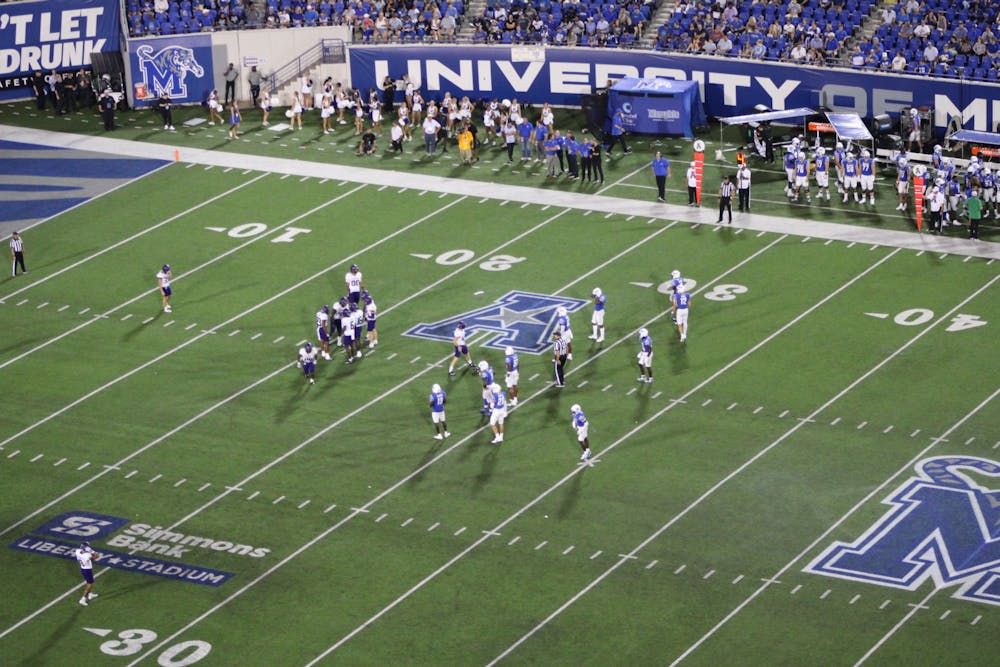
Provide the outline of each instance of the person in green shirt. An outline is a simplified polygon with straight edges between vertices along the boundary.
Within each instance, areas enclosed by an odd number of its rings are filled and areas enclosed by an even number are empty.
[[[982,210],[983,204],[980,198],[977,190],[973,189],[969,198],[967,199],[966,204],[969,220],[969,239],[979,239],[979,226],[982,216]]]

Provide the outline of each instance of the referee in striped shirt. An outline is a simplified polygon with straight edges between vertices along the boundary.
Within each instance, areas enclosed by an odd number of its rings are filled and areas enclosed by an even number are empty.
[[[16,230],[12,235],[10,242],[10,248],[12,259],[12,277],[16,277],[18,264],[20,266],[22,273],[27,273],[24,260],[24,243]]]
[[[568,344],[562,338],[561,331],[555,331],[553,335],[554,339],[553,343],[555,376],[556,383],[555,386],[560,388],[564,386],[564,368],[568,355]]]
[[[728,211],[728,224],[732,224],[732,198],[735,188],[734,184],[730,180],[730,178],[727,174],[724,178],[719,191],[719,216],[717,223],[723,223],[723,213]]]

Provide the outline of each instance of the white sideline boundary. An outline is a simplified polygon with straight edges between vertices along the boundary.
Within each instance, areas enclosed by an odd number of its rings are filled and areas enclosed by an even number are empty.
[[[244,169],[249,168],[289,175],[344,180],[381,186],[399,187],[402,174],[407,188],[493,199],[500,198],[519,203],[530,203],[604,213],[614,213],[669,220],[715,225],[716,211],[710,206],[696,208],[577,192],[493,183],[355,166],[347,166],[183,147],[180,151],[182,161],[203,165]],[[740,214],[732,227],[797,236],[881,245],[896,248],[966,256],[1000,259],[1000,243],[863,227],[804,219],[774,218],[756,213]],[[30,129],[0,124],[0,139],[47,145],[55,145],[126,156],[173,160],[175,147],[120,139]],[[635,175],[641,168],[626,176]]]

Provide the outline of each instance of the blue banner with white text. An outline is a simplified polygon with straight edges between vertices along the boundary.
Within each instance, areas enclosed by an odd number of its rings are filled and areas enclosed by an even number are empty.
[[[0,5],[0,101],[32,96],[31,77],[35,72],[68,71],[89,67],[91,63],[90,55],[94,52],[114,52],[120,50],[120,2],[116,0],[41,0],[33,2],[7,3]]]
[[[129,40],[129,53],[132,77],[132,89],[135,107],[151,106],[163,94],[167,94],[173,103],[200,103],[206,100],[214,85],[211,35],[207,34],[192,34],[133,40]]]
[[[834,68],[804,68],[787,64],[639,51],[564,48],[482,46],[381,46],[375,47],[351,46],[349,56],[352,86],[360,89],[379,88],[387,75],[398,80],[405,74],[420,87],[425,98],[441,98],[446,91],[476,99],[516,98],[521,102],[579,106],[581,97],[624,77],[661,78],[698,82],[706,114],[717,117],[751,113],[758,104],[777,110],[799,107],[827,107],[836,112],[855,113],[866,119],[885,113],[897,115],[902,107],[927,106],[935,109],[934,126],[943,130],[953,114],[961,114],[968,129],[993,130],[1000,119],[1000,85]]]

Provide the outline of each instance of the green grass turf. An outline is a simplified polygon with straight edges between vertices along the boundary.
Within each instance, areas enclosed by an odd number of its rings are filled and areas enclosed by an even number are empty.
[[[245,109],[239,142],[227,140],[228,125],[184,125],[185,121],[207,117],[201,107],[182,107],[174,110],[176,132],[163,131],[161,115],[152,110],[120,112],[116,132],[105,134],[99,114],[83,111],[56,118],[51,111],[39,113],[30,102],[0,105],[0,123],[103,136],[174,146],[182,151],[186,147],[309,160],[500,183],[533,186],[564,191],[594,193],[599,187],[561,177],[548,180],[542,162],[520,162],[518,146],[513,163],[508,163],[505,150],[496,145],[480,150],[481,161],[470,167],[460,165],[454,140],[449,141],[449,152],[427,158],[418,128],[401,157],[384,150],[389,144],[389,123],[384,121],[376,156],[356,157],[358,141],[353,124],[334,125],[331,135],[323,135],[318,112],[305,115],[302,131],[275,131],[262,127],[260,110]],[[896,211],[895,170],[883,166],[876,181],[876,205],[840,202],[834,190],[829,201],[791,202],[784,193],[786,178],[780,162],[780,146],[777,163],[767,164],[752,156],[749,162],[753,173],[753,210],[770,215],[876,227],[895,230],[916,231],[912,201],[907,212]],[[681,205],[688,203],[684,173],[692,157],[691,139],[630,137],[633,153],[625,156],[618,147],[603,159],[607,189],[602,192],[611,196],[651,201],[656,200],[656,188],[649,164],[658,149],[673,163],[665,201]],[[706,142],[703,198],[706,206],[717,207],[716,194],[723,175],[735,176],[734,148],[745,140],[737,127],[726,127],[721,135],[716,123],[701,138]],[[578,110],[557,109],[555,127],[580,135],[586,121]],[[981,239],[996,239],[1000,234],[1000,225],[987,218],[982,224]],[[775,126],[776,137],[801,133],[801,128]],[[722,145],[729,163],[715,162],[715,150]],[[944,234],[965,238],[966,228],[947,228]],[[285,121],[282,109],[271,113],[272,125]],[[814,198],[817,194],[814,182],[810,182]]]
[[[879,247],[604,216],[404,190],[352,184],[293,179],[247,174],[173,165],[32,230],[32,274],[1,283],[0,375],[16,397],[2,419],[0,464],[5,500],[0,528],[8,544],[63,511],[86,510],[271,550],[263,559],[194,547],[179,560],[236,574],[216,589],[110,569],[98,579],[99,599],[85,609],[76,605],[78,576],[74,563],[5,549],[10,591],[0,612],[0,654],[9,665],[152,663],[180,642],[200,640],[213,647],[198,665],[300,665],[344,641],[322,664],[486,664],[573,597],[591,588],[510,653],[509,664],[667,664],[685,652],[772,576],[781,576],[687,658],[689,664],[853,664],[931,590],[901,591],[803,573],[802,568],[835,540],[853,540],[886,510],[880,501],[910,473],[901,469],[917,455],[964,454],[995,459],[1000,423],[995,401],[964,418],[996,389],[997,264]],[[586,298],[597,284],[609,294],[607,341],[588,342],[589,306],[574,316],[574,358],[565,390],[549,389],[550,357],[522,355],[521,403],[508,420],[505,444],[491,446],[479,412],[481,384],[472,374],[445,375],[450,345],[401,335],[406,329],[481,307],[513,289]],[[872,657],[872,664],[982,663],[998,646],[996,607],[951,599],[944,589]],[[380,346],[358,365],[320,362],[314,388],[291,366],[297,341],[312,337],[313,312],[342,291],[342,273],[359,262],[380,307]],[[666,297],[655,289],[675,266],[696,282],[689,342],[681,346],[665,315]],[[585,407],[598,462],[581,470],[568,416],[572,402]],[[634,331],[646,324],[654,337],[656,384],[636,384]],[[435,442],[425,401],[433,381],[447,389],[450,439]],[[152,216],[97,215],[113,196],[121,203],[183,191],[183,200],[163,197]],[[161,313],[151,277],[165,260],[177,272],[173,314]],[[155,643],[114,645],[114,635],[131,627],[154,631]],[[242,239],[205,228],[268,224],[268,233]],[[900,326],[892,317],[914,307],[934,312],[923,326]],[[523,259],[504,272],[484,271],[479,263],[502,253]],[[174,220],[79,266],[89,255],[183,212]],[[977,315],[987,326],[946,332],[956,314]],[[456,248],[475,252],[470,261],[444,266],[433,258]],[[747,287],[730,300],[706,299],[722,284]],[[288,226],[311,230],[290,243],[271,243]],[[474,345],[473,356],[501,364],[499,351]],[[947,654],[956,636],[968,640]],[[889,480],[884,492],[859,502]]]

